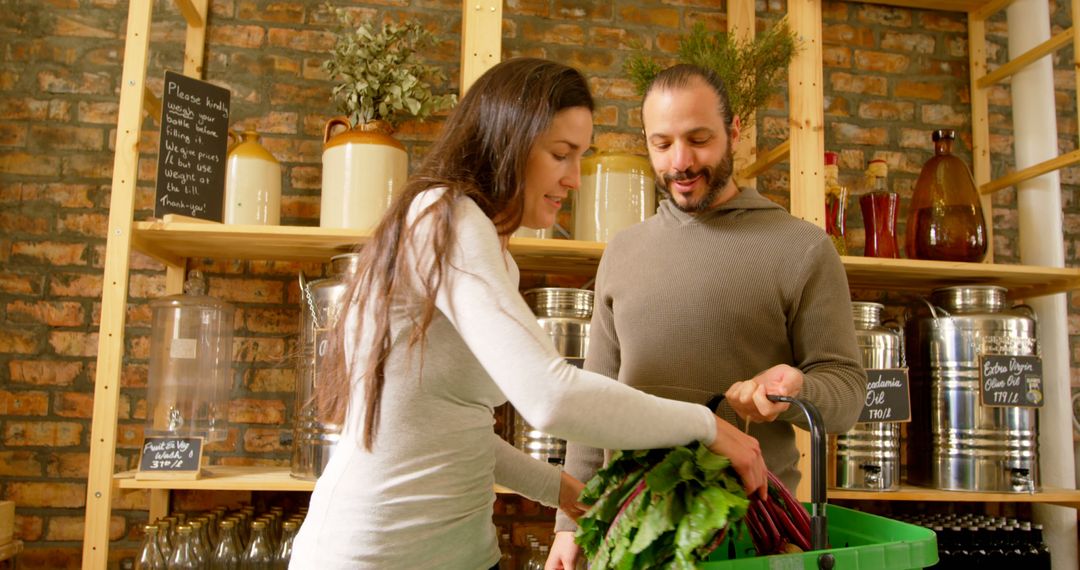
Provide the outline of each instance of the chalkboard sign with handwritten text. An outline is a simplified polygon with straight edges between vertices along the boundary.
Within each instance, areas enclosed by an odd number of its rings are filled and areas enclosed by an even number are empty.
[[[146,436],[143,446],[137,478],[142,479],[171,478],[186,475],[195,478],[199,474],[202,452],[202,437],[156,436]]]
[[[908,369],[866,369],[868,381],[865,403],[858,421],[864,423],[879,423],[902,422],[910,421],[911,414],[908,375]]]
[[[1003,407],[1043,407],[1042,375],[1041,357],[1036,356],[1003,355],[982,355],[980,361],[980,381],[981,403],[986,406]]]
[[[222,221],[230,104],[230,91],[211,84],[166,70],[162,106],[161,128],[154,215],[159,218],[167,214],[177,214],[210,221]]]

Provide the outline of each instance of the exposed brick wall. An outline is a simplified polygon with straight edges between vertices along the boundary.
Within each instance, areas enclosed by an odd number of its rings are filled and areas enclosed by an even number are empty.
[[[5,40],[0,65],[0,365],[0,496],[18,502],[18,535],[28,542],[22,568],[79,567],[104,250],[124,36],[127,2],[116,0],[0,0],[0,32]],[[965,15],[826,1],[824,8],[826,147],[842,154],[842,176],[853,182],[867,160],[879,155],[889,160],[892,186],[907,200],[922,164],[933,153],[928,133],[935,128],[957,128],[962,138],[957,153],[970,164],[970,119]],[[257,129],[284,169],[282,224],[318,225],[322,125],[336,112],[329,100],[330,86],[319,67],[334,38],[322,0],[212,0],[205,78],[231,90],[234,127]],[[634,41],[663,54],[674,50],[679,34],[699,20],[719,29],[727,25],[720,3],[689,0],[509,0],[504,6],[503,56],[535,55],[567,62],[585,70],[598,100],[595,142],[602,147],[642,152],[638,99],[620,67]],[[297,313],[297,272],[320,276],[319,264],[197,260],[191,265],[208,273],[211,294],[237,304],[234,390],[229,438],[212,450],[218,462],[234,464],[289,462],[278,437],[291,426]],[[133,254],[116,468],[133,468],[144,422],[150,318],[147,302],[165,292],[162,265],[140,254]],[[461,18],[458,0],[382,0],[365,3],[333,0],[375,20],[416,18],[439,35],[430,60],[446,68],[449,90],[457,84]],[[160,94],[164,69],[181,70],[185,25],[170,1],[156,1],[148,77],[152,89]],[[114,560],[130,554],[148,503],[145,492],[117,492],[110,527]],[[1055,54],[1062,151],[1076,148],[1075,87],[1070,48]],[[1008,86],[991,92],[991,121],[995,176],[1012,168]],[[158,128],[148,119],[143,126],[135,219],[151,216]],[[1016,262],[1015,194],[1008,189],[994,196],[995,242],[999,261]],[[760,146],[769,148],[787,136],[785,85],[757,120]],[[1062,172],[1069,263],[1075,265],[1080,233],[1076,168]],[[415,165],[439,129],[439,121],[403,125],[398,134]],[[782,165],[763,175],[758,184],[769,196],[786,205],[788,173]],[[1003,17],[990,25],[991,56],[999,63],[1005,60]],[[1071,303],[1074,362],[1080,360],[1080,300]],[[784,3],[762,0],[757,7],[763,23],[782,16]],[[852,247],[861,248],[860,214],[849,205]],[[527,276],[526,283],[582,284],[579,278]],[[1055,32],[1069,25],[1068,5],[1053,5]]]

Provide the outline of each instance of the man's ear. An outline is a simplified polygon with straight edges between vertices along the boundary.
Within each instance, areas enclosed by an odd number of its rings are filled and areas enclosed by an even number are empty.
[[[734,146],[738,141],[740,136],[741,130],[741,122],[739,116],[735,115],[733,119],[730,130],[729,139],[729,145]]]

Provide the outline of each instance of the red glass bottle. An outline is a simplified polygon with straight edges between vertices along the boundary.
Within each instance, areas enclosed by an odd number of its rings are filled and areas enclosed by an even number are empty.
[[[972,262],[982,262],[988,249],[986,225],[979,198],[970,172],[964,162],[952,154],[952,145],[955,138],[955,130],[937,130],[932,133],[936,154],[926,162],[915,185],[906,227],[905,248],[908,257],[914,259]]]
[[[847,255],[845,235],[847,188],[839,183],[838,166],[838,155],[834,152],[826,152],[824,156],[825,164],[825,191],[826,221],[825,228],[832,241],[835,248],[840,255]]]
[[[864,257],[900,258],[896,228],[898,218],[899,198],[897,193],[889,191],[887,184],[887,165],[883,159],[874,159],[868,165],[867,174],[870,179],[870,191],[862,195],[859,200],[862,213],[865,235]]]

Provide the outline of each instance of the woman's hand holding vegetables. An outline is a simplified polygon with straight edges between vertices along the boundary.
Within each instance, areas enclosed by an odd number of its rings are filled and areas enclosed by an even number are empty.
[[[804,379],[801,371],[786,364],[779,364],[759,374],[750,380],[733,384],[725,394],[725,399],[731,407],[741,418],[756,422],[769,422],[775,420],[778,415],[788,409],[789,404],[767,400],[769,395],[796,397],[801,391]]]
[[[556,533],[550,549],[549,555],[545,563],[544,570],[575,570],[577,561],[582,549],[574,541],[574,532],[570,531],[562,531]]]
[[[590,508],[579,501],[579,497],[585,485],[577,479],[563,471],[561,477],[559,495],[559,509],[575,521]]]
[[[716,439],[707,447],[711,452],[727,457],[731,462],[732,466],[741,478],[747,496],[752,497],[755,493],[762,498],[766,498],[768,480],[767,471],[759,443],[756,439],[742,432],[737,428],[725,420],[716,416],[717,428]]]

